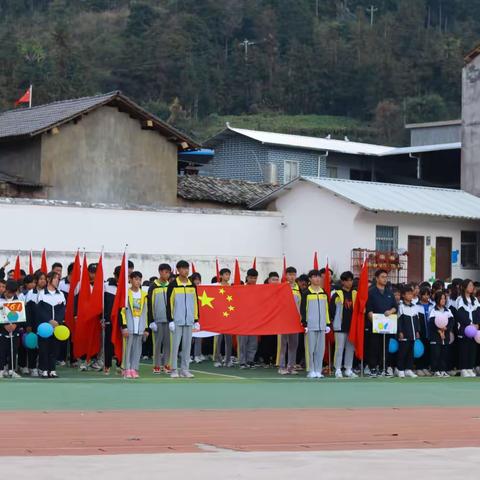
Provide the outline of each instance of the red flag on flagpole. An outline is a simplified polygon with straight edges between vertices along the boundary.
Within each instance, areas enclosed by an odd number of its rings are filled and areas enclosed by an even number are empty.
[[[33,264],[32,253],[30,250],[29,259],[29,274],[32,275],[34,274],[34,269]]]
[[[256,258],[257,257],[254,257],[253,264],[252,263],[252,268],[256,270],[257,269]]]
[[[191,264],[192,268],[192,274],[197,272],[196,271],[196,270],[194,262],[192,260]]]
[[[235,260],[234,276],[233,285],[241,285],[241,276],[239,264],[238,259]]]
[[[46,249],[44,248],[42,252],[41,261],[41,271],[45,273],[48,273],[48,269],[46,253]]]
[[[87,315],[87,333],[88,337],[87,350],[87,361],[101,350],[101,318],[103,311],[104,289],[103,258],[103,251],[99,259],[96,269],[93,287],[89,301]]]
[[[324,289],[327,294],[329,300],[330,300],[331,294],[331,277],[330,270],[328,262],[328,258],[327,257],[327,262],[325,270],[324,287]]]
[[[70,283],[69,292],[66,304],[65,319],[65,324],[69,329],[71,334],[72,340],[74,339],[75,329],[74,310],[76,291],[78,285],[80,281],[81,273],[81,269],[80,256],[79,251],[77,251],[74,262],[74,265],[70,279]]]
[[[327,295],[328,301],[330,301],[331,293],[331,279],[330,270],[328,262],[328,256],[327,261],[325,269],[324,286],[324,290]],[[326,344],[331,347],[335,342],[335,337],[334,332],[332,327],[326,335]],[[324,358],[329,364],[330,369],[331,356],[330,351],[331,353],[331,348],[325,349]]]
[[[349,334],[349,340],[354,345],[356,357],[363,361],[364,355],[364,340],[365,318],[365,309],[368,296],[368,289],[369,285],[368,278],[368,265],[365,257],[360,275],[357,293],[353,309],[351,326]]]
[[[16,258],[15,265],[13,275],[13,279],[17,281],[20,280],[21,276],[20,258],[18,254]]]
[[[217,283],[221,282],[220,281],[220,270],[219,265],[218,258],[216,258],[216,273]]]
[[[314,254],[313,267],[314,270],[318,270],[319,268],[319,266],[317,253],[315,250]]]
[[[30,86],[26,91],[19,99],[15,101],[14,106],[16,107],[21,104],[24,103],[28,103],[30,107],[31,106],[31,102],[32,86]]]
[[[86,254],[84,254],[83,261],[80,284],[80,288],[78,296],[77,321],[75,331],[74,354],[75,358],[79,358],[87,354],[88,348],[88,315],[89,303],[91,295],[91,289]]]
[[[123,256],[122,260],[117,289],[113,304],[111,315],[112,332],[111,341],[114,346],[114,356],[117,358],[118,362],[122,362],[123,352],[123,341],[122,332],[120,326],[120,320],[119,318],[121,309],[127,306],[128,292],[128,271],[127,264],[128,264],[126,251]]]
[[[286,282],[286,267],[287,269],[286,262],[286,257],[284,254],[283,259],[283,267],[281,279],[281,282],[284,283]]]

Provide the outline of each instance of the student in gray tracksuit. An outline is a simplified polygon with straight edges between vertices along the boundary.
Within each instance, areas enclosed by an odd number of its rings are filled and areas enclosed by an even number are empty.
[[[172,360],[171,365],[172,369],[171,378],[176,378],[180,377],[191,378],[195,376],[189,371],[191,341],[192,339],[192,329],[195,323],[198,323],[198,300],[196,288],[188,278],[189,270],[189,263],[181,259],[176,266],[178,273],[177,278],[170,283],[167,289],[167,318],[169,322],[169,327],[173,334],[173,342],[171,356]],[[180,372],[177,371],[178,354],[181,342],[182,344]],[[194,327],[199,330],[199,324]]]
[[[169,264],[164,263],[159,265],[159,279],[155,280],[148,290],[148,320],[150,328],[153,333],[154,347],[153,370],[153,374],[159,374],[163,371],[170,373],[169,361],[171,348],[170,333],[167,316],[167,290],[171,273],[171,268]]]
[[[139,367],[142,350],[142,342],[149,336],[148,327],[148,318],[147,293],[143,291],[141,287],[142,279],[142,273],[135,271],[130,274],[131,287],[128,291],[128,305],[122,309],[121,313],[122,329],[123,336],[126,340],[124,359],[124,374],[125,378],[139,378]]]
[[[325,347],[325,334],[326,326],[330,324],[328,302],[328,296],[321,286],[322,278],[319,270],[314,269],[309,272],[310,285],[306,291],[302,293],[301,308],[302,323],[305,328],[306,336],[306,348],[308,348],[308,378],[322,378],[322,366]]]
[[[255,368],[254,360],[257,350],[258,344],[257,340],[257,336],[238,336],[239,351],[239,364],[241,369],[248,368]],[[258,271],[252,268],[247,271],[246,281],[246,285],[256,285],[258,278]]]
[[[298,333],[292,334],[284,334],[280,335],[280,339],[279,368],[278,373],[282,375],[291,374],[296,375],[297,373],[294,369],[294,364],[295,366],[298,346]],[[293,267],[288,267],[285,271],[286,280],[292,288],[292,292],[298,311],[300,311],[301,295],[296,279],[297,270]],[[287,357],[287,352],[288,354],[288,360]]]

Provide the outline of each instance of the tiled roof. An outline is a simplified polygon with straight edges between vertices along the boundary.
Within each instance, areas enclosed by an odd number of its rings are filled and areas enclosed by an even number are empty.
[[[34,136],[54,127],[70,121],[83,114],[100,107],[112,103],[128,111],[145,120],[152,120],[154,127],[177,143],[186,142],[192,147],[199,147],[196,142],[152,114],[146,111],[119,91],[115,91],[106,94],[54,102],[49,104],[41,105],[30,108],[18,108],[0,113],[0,138]]]
[[[196,201],[206,201],[241,206],[245,206],[265,196],[274,191],[277,187],[273,185],[246,181],[223,179],[212,177],[193,175],[184,175],[178,177],[177,195],[184,199]]]

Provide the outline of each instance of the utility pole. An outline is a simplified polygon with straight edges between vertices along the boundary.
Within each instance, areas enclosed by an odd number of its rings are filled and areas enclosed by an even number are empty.
[[[370,13],[370,25],[373,26],[374,17],[374,13],[379,10],[374,5],[370,5],[369,8],[366,9],[367,12]]]
[[[239,43],[240,46],[244,48],[244,58],[246,63],[248,60],[248,47],[252,45],[254,45],[258,42],[254,42],[247,40],[249,39],[244,39],[244,41]]]
[[[315,10],[317,19],[319,16],[319,0],[316,0],[316,8]]]

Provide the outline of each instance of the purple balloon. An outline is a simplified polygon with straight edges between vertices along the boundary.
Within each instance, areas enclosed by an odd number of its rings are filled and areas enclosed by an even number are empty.
[[[480,329],[475,335],[474,339],[476,343],[480,344]]]
[[[474,325],[468,325],[465,329],[465,336],[469,338],[474,338],[476,334],[478,331]]]

